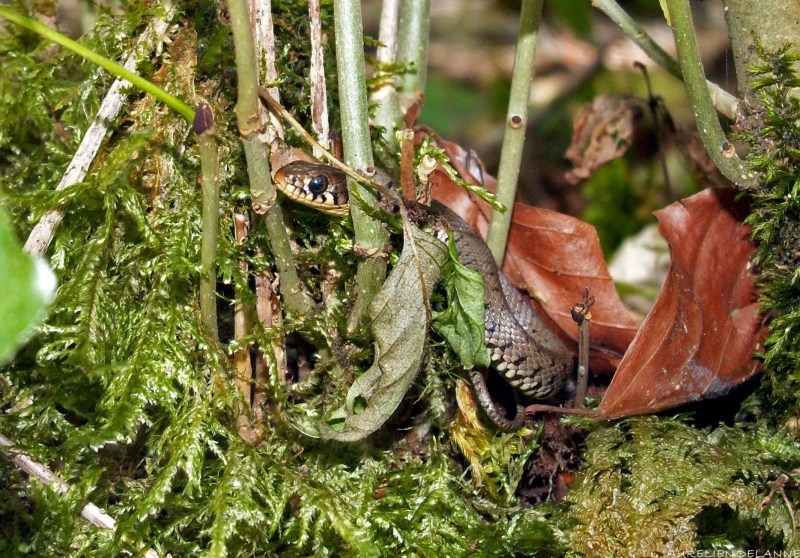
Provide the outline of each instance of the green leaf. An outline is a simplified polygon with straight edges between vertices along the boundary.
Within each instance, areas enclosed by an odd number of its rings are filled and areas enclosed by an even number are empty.
[[[55,276],[43,260],[34,258],[23,252],[13,232],[10,218],[5,208],[0,207],[0,284],[4,293],[0,297],[0,365],[5,363],[23,343],[29,339],[39,322],[44,318],[48,306],[52,301],[56,285]]]
[[[660,5],[664,14],[668,26],[672,27],[668,3],[667,2],[666,0],[659,0]]]
[[[412,225],[407,225],[405,243],[398,262],[369,308],[369,312],[375,344],[375,362],[364,374],[357,378],[348,391],[344,408],[346,417],[341,430],[335,430],[325,423],[318,425],[322,438],[349,442],[361,440],[379,428],[394,412],[416,376],[422,361],[430,323],[429,296],[440,275],[440,268],[446,257],[446,251],[443,243]]]
[[[448,343],[458,356],[464,368],[469,369],[479,366],[490,366],[490,356],[484,342],[485,334],[484,283],[481,274],[464,266],[459,263],[457,250],[451,235],[449,246],[449,258],[445,263],[442,270],[448,302],[447,309],[433,316],[433,327]]]

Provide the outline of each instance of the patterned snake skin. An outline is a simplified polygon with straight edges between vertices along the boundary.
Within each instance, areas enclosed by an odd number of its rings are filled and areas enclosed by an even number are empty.
[[[489,350],[493,369],[515,390],[515,400],[519,392],[533,399],[545,399],[557,393],[564,384],[572,367],[572,357],[560,339],[550,330],[495,263],[492,254],[482,239],[459,216],[435,200],[431,206],[447,223],[453,235],[460,261],[464,266],[480,273],[484,277],[485,343]],[[316,163],[294,162],[278,170],[275,176],[275,185],[290,198],[333,214],[341,215],[347,207],[348,201],[344,175],[332,167]],[[490,420],[501,430],[515,431],[525,422],[522,406],[517,402],[515,415],[511,419],[496,405],[490,394],[482,370],[471,370],[471,378],[479,404]],[[321,190],[322,183],[328,186],[327,193]]]
[[[496,265],[491,252],[480,236],[456,214],[438,202],[434,202],[431,207],[443,216],[450,226],[462,265],[481,273],[484,279],[485,343],[490,352],[493,368],[514,388],[526,396],[536,399],[545,399],[556,394],[564,384],[572,367],[572,357],[562,342],[541,319],[503,272]],[[525,420],[519,403],[515,417],[511,419],[506,418],[489,396],[481,370],[472,370],[471,376],[478,400],[483,409],[496,426],[509,431],[518,429]]]

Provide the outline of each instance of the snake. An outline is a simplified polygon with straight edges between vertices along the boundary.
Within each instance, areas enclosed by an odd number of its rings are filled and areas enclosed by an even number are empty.
[[[495,402],[486,383],[486,376],[491,371],[479,367],[473,368],[469,373],[478,404],[489,420],[500,430],[515,431],[523,425],[525,420],[524,409],[521,403],[523,397],[540,400],[552,397],[563,387],[573,366],[572,356],[562,341],[541,318],[497,265],[490,250],[481,237],[458,215],[435,199],[429,207],[445,221],[456,246],[461,264],[481,274],[484,281],[484,342],[490,356],[490,368],[513,389],[515,405],[512,413]],[[334,168],[320,163],[295,161],[276,170],[273,180],[277,188],[289,198],[328,214],[342,216],[349,212],[349,196],[345,174]]]

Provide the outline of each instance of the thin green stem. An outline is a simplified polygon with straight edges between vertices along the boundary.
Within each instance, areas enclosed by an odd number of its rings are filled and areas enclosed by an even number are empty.
[[[488,233],[487,243],[498,265],[502,265],[509,230],[511,222],[527,122],[531,83],[534,73],[534,64],[543,0],[523,0],[522,4],[517,48],[515,57],[505,131],[500,160],[496,193],[496,200],[509,209],[505,212],[493,211]]]
[[[151,94],[184,117],[190,123],[194,122],[195,111],[178,98],[174,97],[152,83],[125,68],[121,65],[106,58],[53,30],[4,6],[0,6],[0,16],[12,22],[20,25],[74,52],[89,61],[105,69],[113,75],[128,81],[138,88]]]
[[[387,77],[383,78],[381,83],[370,94],[370,102],[376,105],[374,118],[376,125],[383,128],[383,138],[391,150],[397,148],[397,141],[395,137],[395,131],[398,127],[403,115],[399,105],[396,87],[398,79]],[[382,7],[379,35],[381,46],[377,48],[376,58],[378,65],[376,78],[386,74],[380,67],[395,64],[397,47],[400,0],[383,0]]]
[[[265,223],[271,249],[275,259],[275,264],[281,279],[280,290],[285,307],[302,315],[306,315],[310,312],[314,305],[305,290],[296,270],[294,258],[287,235],[282,209],[279,204],[275,204],[265,216]]]
[[[704,71],[698,48],[689,4],[687,0],[666,0],[672,22],[674,36],[683,76],[691,107],[694,114],[699,135],[707,152],[723,175],[742,189],[752,187],[758,183],[754,173],[748,170],[727,139],[718,120],[706,82]]]
[[[252,205],[256,214],[263,214],[270,244],[281,279],[281,294],[286,307],[300,314],[308,314],[313,306],[298,276],[286,230],[281,206],[276,203],[277,195],[271,179],[267,147],[259,138],[259,131],[266,118],[259,99],[258,69],[248,7],[246,0],[229,0],[228,5],[231,21],[236,59],[238,86],[236,113],[246,159]]]
[[[336,37],[337,70],[340,99],[340,111],[345,162],[354,169],[364,171],[374,166],[368,123],[369,119],[364,69],[363,34],[360,0],[338,0],[334,5],[334,18]],[[357,250],[367,257],[358,263],[356,286],[356,301],[348,321],[348,331],[352,332],[360,325],[370,303],[379,289],[385,277],[386,261],[383,255],[383,248],[388,240],[388,234],[378,221],[372,218],[357,204],[351,204],[351,215],[353,220]],[[373,207],[377,207],[377,199],[373,193],[359,184],[351,181],[350,188],[358,190],[358,195]]]
[[[208,105],[201,103],[198,114],[204,117],[202,129],[198,131],[198,144],[202,174],[201,182],[202,190],[202,213],[203,217],[202,230],[200,292],[201,318],[207,332],[218,341],[218,333],[216,303],[216,263],[220,208],[219,183],[219,160],[211,110]]]
[[[678,79],[683,79],[680,63],[667,52],[634,20],[628,14],[615,0],[592,0],[592,4],[614,21],[626,35],[638,45],[651,59]],[[739,99],[727,92],[711,81],[707,81],[707,86],[710,90],[714,105],[717,111],[734,121],[737,117]]]
[[[246,136],[258,130],[261,125],[261,119],[252,117],[259,115],[261,107],[258,98],[259,85],[257,60],[250,22],[247,0],[229,0],[228,6],[235,49],[235,56],[237,75],[237,123],[241,134]]]
[[[593,0],[592,4],[606,15],[654,61],[678,79],[682,79],[680,63],[665,50],[634,20],[628,14],[615,0]]]
[[[265,214],[276,201],[276,193],[271,181],[267,149],[257,136],[263,122],[263,113],[259,98],[259,81],[257,61],[247,2],[243,0],[231,0],[228,4],[234,43],[238,86],[236,111],[238,128],[241,135],[246,156],[250,185],[251,200],[257,213]]]
[[[426,85],[427,71],[427,62],[429,39],[430,9],[430,0],[401,0],[398,39],[396,58],[398,62],[410,65],[414,71],[405,75],[398,89],[398,95],[401,108],[406,110],[416,101],[418,93],[424,93]]]
[[[368,123],[368,111],[364,69],[363,36],[360,2],[356,0],[338,0],[334,5],[334,15],[336,38],[337,71],[340,96],[340,105],[344,158],[346,163],[357,170],[363,170],[374,165]]]

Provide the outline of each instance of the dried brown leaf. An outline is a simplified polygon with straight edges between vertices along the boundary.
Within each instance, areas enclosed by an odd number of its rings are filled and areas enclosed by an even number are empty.
[[[750,259],[754,249],[747,226],[741,224],[748,211],[747,203],[735,200],[735,190],[707,190],[657,212],[660,231],[671,247],[672,262],[667,280],[655,304],[621,363],[595,416],[602,419],[614,419],[632,415],[653,413],[703,399],[718,397],[759,372],[759,363],[751,357],[766,333],[759,315],[755,289],[750,271]]]
[[[597,169],[609,162],[620,157],[633,145],[642,146],[646,141],[641,137],[645,131],[642,120],[648,108],[647,101],[630,96],[614,95],[600,95],[583,107],[576,118],[573,134],[572,142],[565,155],[573,164],[574,168],[566,174],[567,181],[574,185],[591,177]]]

